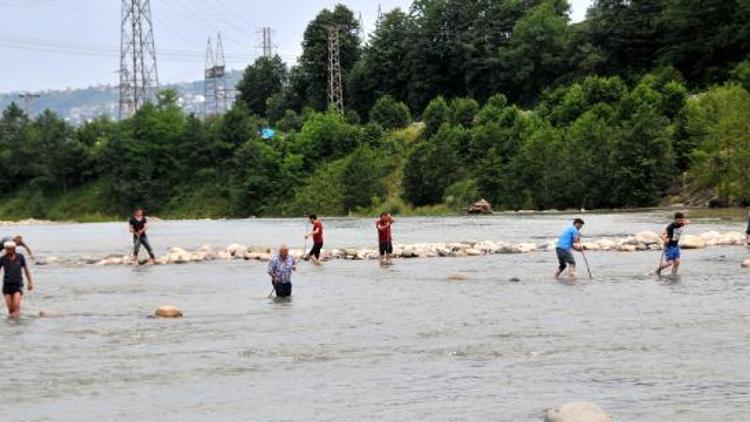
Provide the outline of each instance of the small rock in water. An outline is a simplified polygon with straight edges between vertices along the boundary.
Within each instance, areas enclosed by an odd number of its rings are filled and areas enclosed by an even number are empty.
[[[467,280],[467,277],[464,275],[456,273],[449,276],[448,279],[452,281],[462,281]]]
[[[742,268],[750,268],[750,258],[746,259],[742,262]]]
[[[178,308],[174,306],[161,306],[156,309],[154,314],[158,317],[165,318],[179,318],[183,316],[182,311]]]
[[[39,312],[39,317],[44,318],[58,318],[63,316],[59,313],[59,312],[52,310],[43,310]]]
[[[611,422],[611,418],[598,406],[592,403],[584,402],[572,402],[556,408],[545,411],[545,422]]]
[[[517,283],[521,281],[518,277],[513,277],[508,281],[512,282]]]

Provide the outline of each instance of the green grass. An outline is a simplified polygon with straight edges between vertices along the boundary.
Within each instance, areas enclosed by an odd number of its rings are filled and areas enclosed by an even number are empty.
[[[104,189],[105,181],[98,181],[79,188],[74,189],[64,193],[46,194],[39,190],[30,188],[25,188],[10,194],[3,195],[0,199],[0,220],[18,220],[30,218],[58,221],[99,222],[116,220],[121,218],[112,209],[111,204]]]

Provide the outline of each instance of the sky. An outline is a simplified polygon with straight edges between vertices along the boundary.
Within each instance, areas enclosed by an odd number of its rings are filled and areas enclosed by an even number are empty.
[[[120,2],[113,0],[0,0],[0,93],[76,88],[102,84],[118,84],[120,28]],[[221,31],[228,69],[241,69],[261,54],[260,28],[272,27],[275,50],[287,63],[294,63],[301,51],[300,45],[305,27],[324,8],[331,8],[340,2],[361,15],[367,32],[373,30],[379,4],[384,12],[397,7],[407,10],[412,0],[342,0],[338,1],[298,0],[256,1],[252,0],[151,0],[153,22],[160,84],[202,79],[207,39]],[[581,21],[592,0],[570,0],[572,7],[571,21]]]

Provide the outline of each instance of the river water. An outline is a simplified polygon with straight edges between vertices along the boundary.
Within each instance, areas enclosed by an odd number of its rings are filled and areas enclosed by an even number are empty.
[[[660,253],[588,253],[595,281],[555,282],[550,279],[556,263],[552,252],[459,258],[398,260],[393,268],[383,269],[375,261],[332,261],[319,268],[303,263],[294,278],[294,299],[285,303],[266,298],[270,288],[262,263],[251,261],[212,262],[170,266],[114,267],[55,265],[33,267],[38,290],[26,296],[24,319],[0,321],[3,355],[0,382],[0,420],[463,420],[538,421],[544,409],[575,400],[595,401],[619,421],[747,421],[750,406],[750,273],[738,265],[750,253],[744,247],[717,247],[685,252],[681,278],[661,281],[645,275],[659,262]],[[403,243],[470,240],[543,241],[556,237],[573,216],[564,214],[503,215],[481,218],[397,219],[394,239]],[[231,221],[154,222],[149,234],[159,253],[172,246],[195,248],[206,243],[222,246],[235,242],[253,245],[287,244],[302,248],[303,220],[243,220]],[[26,236],[38,255],[64,257],[126,253],[129,243],[125,223],[12,227]],[[586,215],[585,235],[622,237],[642,230],[659,230],[670,220],[667,212]],[[328,245],[334,247],[374,246],[374,221],[354,219],[325,220]],[[688,233],[745,230],[741,219],[706,216],[688,227]],[[177,305],[186,313],[182,320],[162,320],[147,317],[161,304]],[[39,309],[55,309],[65,316],[58,319],[35,318]],[[448,275],[462,273],[466,280],[450,281]]]

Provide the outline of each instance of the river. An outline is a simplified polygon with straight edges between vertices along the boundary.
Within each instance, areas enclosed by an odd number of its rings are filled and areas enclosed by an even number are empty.
[[[579,399],[598,403],[617,421],[746,421],[750,412],[750,275],[738,265],[750,252],[738,246],[685,251],[682,275],[676,281],[645,276],[659,263],[660,252],[589,252],[594,281],[561,282],[550,280],[557,262],[551,252],[459,258],[397,260],[395,267],[383,269],[374,261],[332,261],[319,268],[303,263],[295,276],[294,299],[285,303],[266,298],[270,287],[261,262],[238,261],[140,267],[77,265],[34,266],[37,290],[26,296],[23,319],[0,321],[4,370],[0,383],[0,420],[466,420],[539,421],[544,409]],[[555,238],[573,216],[565,214],[505,214],[478,218],[397,218],[393,237],[400,242],[483,240],[540,241]],[[173,246],[196,248],[206,243],[222,246],[232,243],[303,246],[304,220],[260,220],[155,222],[150,231],[151,240],[160,254]],[[129,239],[125,223],[12,227],[3,230],[24,234],[39,256],[76,257],[128,252]],[[668,211],[587,214],[584,234],[592,237],[623,236],[645,230],[661,230],[669,221]],[[374,247],[374,219],[324,219],[328,247]],[[686,232],[745,231],[742,220],[708,214],[695,220]],[[186,315],[177,321],[149,318],[156,306],[165,304],[178,305]],[[43,308],[62,312],[63,318],[46,319],[33,316]],[[464,274],[465,280],[451,281],[449,274]]]

